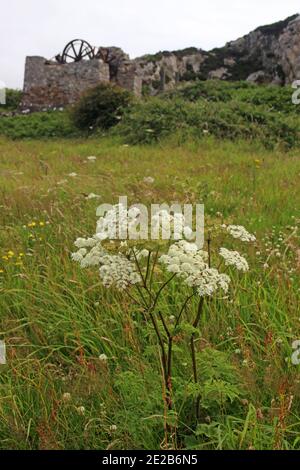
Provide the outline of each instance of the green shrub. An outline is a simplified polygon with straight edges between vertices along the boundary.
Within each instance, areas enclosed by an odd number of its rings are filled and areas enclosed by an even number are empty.
[[[198,80],[193,82],[184,84],[173,90],[166,92],[164,96],[168,98],[181,98],[185,100],[194,102],[201,99],[209,101],[218,102],[220,101],[225,102],[232,100],[236,91],[244,88],[248,88],[252,86],[249,82],[227,82],[219,80]]]
[[[116,127],[116,132],[124,136],[129,143],[137,144],[138,143],[150,143],[179,130],[186,126],[190,105],[182,100],[162,100],[158,98],[153,98],[143,102],[139,102],[125,113],[121,123]]]
[[[36,138],[71,137],[78,135],[78,130],[72,125],[67,112],[53,111],[49,111],[47,112],[34,113],[26,115],[21,115],[10,117],[0,117],[0,134],[13,139]]]
[[[300,106],[295,106],[292,102],[292,94],[294,90],[289,86],[283,87],[271,85],[257,85],[244,81],[230,82],[226,82],[219,80],[213,80],[201,81],[200,80],[186,84],[164,94],[167,99],[180,98],[188,101],[195,102],[201,100],[212,102],[235,102],[246,103],[258,106],[263,106],[265,111],[275,111],[286,114],[300,114]]]
[[[18,107],[21,101],[22,97],[22,90],[10,89],[6,88],[6,104],[1,106],[0,105],[0,110],[2,108],[6,110],[16,110]]]
[[[199,100],[194,103],[177,98],[169,99],[154,98],[147,101],[138,103],[127,112],[116,130],[123,135],[128,143],[136,144],[141,143],[150,143],[161,139],[173,133],[180,132],[189,136],[200,138],[208,134],[221,139],[244,139],[251,140],[256,139],[262,141],[265,146],[271,148],[278,144],[282,144],[289,148],[299,144],[300,120],[294,117],[286,116],[267,110],[262,106],[254,106],[247,103],[231,101],[227,102],[210,102],[206,100]]]
[[[124,111],[129,105],[131,103],[132,97],[131,93],[123,89],[111,84],[101,84],[85,93],[71,111],[71,117],[74,124],[77,128],[84,130],[94,129],[98,128],[103,129],[108,129],[117,124],[121,117]]]

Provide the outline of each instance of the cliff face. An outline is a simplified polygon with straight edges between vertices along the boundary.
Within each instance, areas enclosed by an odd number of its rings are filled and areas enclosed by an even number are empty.
[[[171,52],[161,52],[155,55],[150,55],[135,59],[136,73],[142,80],[145,92],[155,94],[159,90],[173,88],[177,82],[187,80],[217,78],[227,80],[247,80],[259,83],[271,83],[281,85],[288,84],[300,78],[300,16],[298,14],[274,24],[260,27],[241,38],[228,43],[224,47],[206,51],[194,48]]]

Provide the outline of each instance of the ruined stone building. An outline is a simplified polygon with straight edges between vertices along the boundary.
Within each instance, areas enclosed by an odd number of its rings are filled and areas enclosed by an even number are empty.
[[[206,51],[192,47],[187,49],[170,52],[166,51],[132,60],[120,49],[115,47],[101,48],[87,56],[88,60],[63,61],[61,55],[50,61],[42,57],[27,57],[25,69],[23,107],[35,110],[66,106],[75,102],[84,91],[103,82],[112,82],[133,92],[138,97],[143,93],[153,95],[161,91],[174,88],[179,82],[199,79],[203,80],[216,78],[224,80],[246,80],[258,83],[270,83],[280,85],[290,84],[295,80],[300,78],[300,14],[274,24],[260,27],[239,39],[227,43],[224,47]],[[73,46],[70,42],[67,51]]]
[[[65,107],[76,102],[82,93],[100,83],[104,83],[113,82],[122,87],[131,91],[137,96],[141,96],[141,80],[136,73],[136,66],[134,61],[130,61],[128,56],[119,48],[99,48],[98,54],[87,60],[81,60],[63,63],[58,55],[55,60],[48,60],[42,57],[35,56],[26,58],[22,107],[34,110]]]

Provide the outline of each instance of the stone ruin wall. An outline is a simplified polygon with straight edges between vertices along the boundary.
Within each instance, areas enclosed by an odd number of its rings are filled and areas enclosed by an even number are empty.
[[[52,61],[47,61],[44,57],[26,57],[24,84],[24,91],[21,108],[36,111],[57,108],[63,108],[68,105],[75,103],[84,92],[100,83],[105,83],[112,82],[122,87],[131,91],[137,96],[141,96],[141,80],[136,74],[136,69],[135,64],[130,61],[125,61],[119,65],[117,72],[112,76],[110,66],[99,59],[94,59],[86,61],[82,61],[66,64],[62,64]]]

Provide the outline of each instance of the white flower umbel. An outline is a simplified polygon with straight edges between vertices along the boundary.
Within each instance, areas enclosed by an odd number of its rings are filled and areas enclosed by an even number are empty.
[[[85,248],[89,247],[90,248],[96,246],[98,241],[93,237],[91,238],[86,238],[88,239],[82,238],[77,238],[77,239],[74,244],[77,248]]]
[[[75,241],[75,245],[79,250],[72,254],[72,260],[79,262],[81,267],[85,268],[93,266],[99,267],[99,272],[104,286],[109,287],[114,286],[118,289],[125,289],[132,285],[141,282],[141,277],[137,270],[134,260],[121,253],[113,254],[102,246],[103,241],[116,239],[121,233],[126,234],[128,229],[137,223],[137,219],[140,213],[139,209],[133,208],[127,210],[122,204],[118,204],[106,213],[105,216],[99,218],[97,224],[96,233],[93,237],[87,238],[79,238]],[[137,260],[148,256],[148,250],[135,250]]]
[[[72,253],[71,257],[73,261],[77,262],[81,262],[87,253],[87,252],[86,248],[81,248],[76,252]]]
[[[101,245],[99,241],[92,239],[77,239],[75,243],[76,247],[82,246],[79,250],[71,255],[72,261],[79,262],[82,268],[86,268],[92,266],[98,266],[103,256],[107,253]],[[92,247],[88,252],[86,247]],[[91,241],[92,240],[94,241],[94,245],[92,246]]]
[[[136,269],[135,264],[131,262],[123,255],[119,254],[120,255],[106,255],[102,257],[100,262],[101,266],[99,270],[100,276],[105,287],[115,286],[117,289],[122,290],[126,289],[132,285],[136,284],[141,282],[141,277],[138,273]]]
[[[211,268],[207,265],[208,255],[207,251],[199,250],[196,244],[182,240],[179,242],[174,244],[170,247],[167,255],[162,255],[159,261],[165,264],[168,272],[176,274],[183,279],[184,283],[190,287],[195,288],[200,296],[210,296],[219,289],[222,289],[226,294],[229,288],[230,278],[225,274],[220,274],[217,269]]]
[[[205,269],[208,256],[207,252],[198,249],[197,245],[193,243],[190,243],[184,240],[182,240],[170,246],[167,254],[160,257],[160,262],[166,265],[167,272],[174,273],[178,273],[181,277],[186,278],[189,276]]]
[[[76,252],[71,255],[73,261],[79,262],[82,268],[97,266],[99,267],[100,278],[101,278],[104,286],[107,287],[115,286],[119,290],[125,289],[132,285],[141,282],[141,277],[138,273],[134,262],[130,261],[122,254],[113,255],[108,252],[102,247],[101,242],[97,242],[97,244],[91,248],[89,252],[86,248],[81,248]],[[80,241],[80,245],[84,242]]]
[[[247,272],[249,270],[249,266],[247,260],[236,251],[229,250],[223,247],[221,247],[219,252],[221,257],[225,260],[225,264],[228,266],[234,266],[239,270],[243,272]]]
[[[200,273],[198,277],[193,280],[193,284],[197,289],[198,294],[202,297],[207,296],[211,296],[220,289],[227,293],[229,288],[230,280],[229,275],[219,273],[217,269],[213,268],[208,268],[208,267]]]
[[[252,234],[249,233],[245,228],[245,227],[238,225],[229,225],[228,227],[224,226],[229,234],[234,238],[246,242],[252,242],[256,240],[256,237]]]

